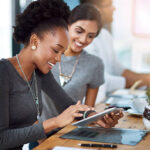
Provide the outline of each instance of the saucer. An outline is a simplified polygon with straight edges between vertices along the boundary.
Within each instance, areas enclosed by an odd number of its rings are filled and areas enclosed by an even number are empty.
[[[140,113],[132,109],[128,109],[127,112],[132,115],[141,116],[144,114],[142,113]]]

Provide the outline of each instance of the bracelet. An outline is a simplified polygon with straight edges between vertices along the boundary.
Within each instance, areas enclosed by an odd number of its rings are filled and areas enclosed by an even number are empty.
[[[83,119],[87,118],[90,113],[95,112],[97,111],[93,110],[88,110],[90,111],[85,111],[83,115]]]

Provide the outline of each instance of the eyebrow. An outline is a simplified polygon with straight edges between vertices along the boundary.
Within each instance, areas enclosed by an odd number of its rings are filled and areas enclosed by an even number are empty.
[[[62,48],[65,48],[61,45],[59,44],[55,44],[58,46]]]
[[[80,26],[75,26],[77,27],[84,31],[86,30]],[[94,32],[90,33],[88,34],[98,34]]]

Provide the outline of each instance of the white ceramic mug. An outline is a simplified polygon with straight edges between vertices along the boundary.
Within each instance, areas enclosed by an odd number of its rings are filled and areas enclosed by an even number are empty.
[[[145,108],[148,104],[146,100],[146,98],[134,98],[132,101],[131,108],[132,106],[132,109],[139,113],[143,113]]]

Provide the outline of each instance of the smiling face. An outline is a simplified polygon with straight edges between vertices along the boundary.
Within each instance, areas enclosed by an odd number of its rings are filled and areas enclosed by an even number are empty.
[[[34,63],[37,68],[43,73],[45,74],[49,72],[49,70],[51,70],[53,66],[54,65],[61,60],[61,56],[64,52],[66,48],[67,50],[68,44],[68,33],[65,28],[62,28],[61,27],[53,29],[53,31],[48,31],[42,35],[42,39],[38,39],[37,41],[36,50],[34,52]]]
[[[96,35],[98,31],[98,29],[97,22],[93,20],[80,20],[70,25],[69,26],[69,32],[70,42],[69,44],[71,51],[77,54],[81,52],[83,48],[84,48],[92,42]]]

